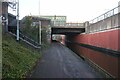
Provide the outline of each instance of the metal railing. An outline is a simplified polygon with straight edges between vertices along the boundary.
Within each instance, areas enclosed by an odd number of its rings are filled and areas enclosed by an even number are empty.
[[[72,28],[76,27],[80,27],[78,28],[84,27],[84,23],[66,23],[66,27],[74,27]]]
[[[20,40],[21,40],[34,47],[35,48],[42,48],[40,47],[41,45],[32,39],[28,37],[20,32]],[[16,34],[15,33],[9,32],[10,34],[16,37]]]
[[[93,24],[97,22],[105,19],[119,13],[120,11],[120,5],[112,9],[101,15],[89,21],[90,24]]]
[[[97,32],[111,29],[118,28],[120,25],[119,21],[118,23],[119,19],[120,11],[120,6],[118,6],[109,11],[97,17],[90,21],[89,20],[89,24],[86,28],[86,32],[89,33]]]
[[[83,28],[84,27],[84,23],[70,23],[60,24],[58,21],[58,24],[54,24],[56,25],[52,24],[53,27],[59,27],[72,28]]]
[[[40,46],[40,44],[32,39],[28,37],[20,32],[20,37],[25,40],[36,46]]]

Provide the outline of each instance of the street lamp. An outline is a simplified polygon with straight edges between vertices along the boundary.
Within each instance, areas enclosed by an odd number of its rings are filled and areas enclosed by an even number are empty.
[[[39,21],[39,43],[41,46],[41,21]]]
[[[42,42],[41,37],[41,21],[39,21],[39,43],[41,46],[41,40]],[[39,1],[39,19],[40,17],[40,0]]]
[[[17,2],[17,17],[16,15],[17,23],[17,41],[19,41],[19,0]]]

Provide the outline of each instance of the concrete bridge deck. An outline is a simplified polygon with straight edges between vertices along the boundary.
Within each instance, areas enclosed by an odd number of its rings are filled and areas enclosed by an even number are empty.
[[[55,34],[62,34],[66,35],[73,34],[79,34],[85,32],[85,28],[62,28],[52,27],[52,32],[50,33]]]

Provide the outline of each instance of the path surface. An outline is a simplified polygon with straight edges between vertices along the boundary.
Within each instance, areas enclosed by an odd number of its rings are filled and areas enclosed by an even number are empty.
[[[42,58],[39,62],[32,74],[31,77],[32,78],[100,78],[101,76],[100,74],[96,72],[84,61],[80,58],[78,58],[78,56],[70,50],[61,44],[59,43],[53,43],[51,46],[51,48],[45,52]]]

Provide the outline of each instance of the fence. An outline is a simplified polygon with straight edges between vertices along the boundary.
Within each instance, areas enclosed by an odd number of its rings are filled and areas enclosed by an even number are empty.
[[[88,33],[93,32],[101,31],[104,30],[114,28],[119,27],[119,25],[120,25],[118,21],[119,21],[120,17],[120,6],[116,7],[109,11],[97,17],[90,21],[89,22],[89,26],[87,27]]]
[[[40,47],[41,45],[30,38],[26,36],[20,32],[20,40],[21,40],[34,47],[34,48],[38,48],[38,49],[42,47]],[[10,34],[16,37],[16,34],[11,32],[9,32]]]
[[[57,25],[53,25],[51,26],[56,27],[69,28],[84,28],[84,23],[71,23],[59,24],[61,22],[58,22]]]
[[[84,28],[84,23],[66,23],[66,27],[77,28]]]
[[[23,39],[36,46],[40,46],[41,45],[32,39],[26,36],[20,32],[20,37]]]

